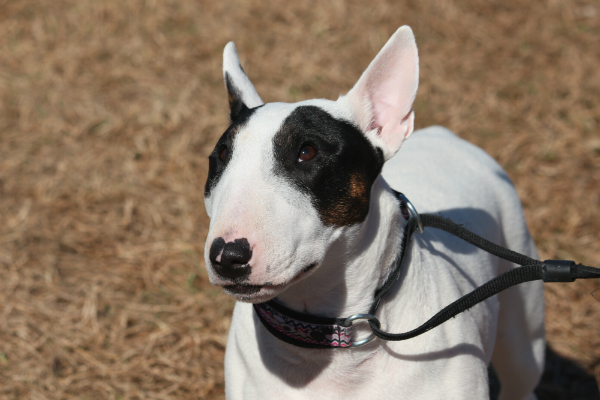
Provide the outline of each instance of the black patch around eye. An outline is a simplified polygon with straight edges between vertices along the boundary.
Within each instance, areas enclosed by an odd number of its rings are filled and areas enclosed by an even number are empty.
[[[233,155],[234,151],[234,140],[236,135],[246,124],[256,110],[262,106],[251,109],[245,108],[231,124],[220,138],[211,154],[209,156],[209,170],[204,192],[205,197],[209,197],[212,189],[216,186],[225,169]],[[227,148],[227,157],[223,160],[219,159],[224,148]]]
[[[369,208],[371,187],[381,171],[384,159],[381,149],[375,148],[358,128],[349,122],[335,118],[321,108],[314,106],[299,106],[287,117],[273,139],[275,160],[274,173],[283,177],[302,192],[308,194],[323,223],[329,226],[346,226],[365,221]],[[298,150],[306,142],[314,143],[318,150],[318,156],[309,162],[298,162]]]

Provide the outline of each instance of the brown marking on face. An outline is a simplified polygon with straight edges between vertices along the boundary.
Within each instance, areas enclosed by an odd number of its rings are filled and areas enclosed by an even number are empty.
[[[320,216],[325,225],[334,226],[349,226],[363,221],[367,216],[369,209],[369,194],[365,177],[358,173],[350,175],[348,190],[346,194],[336,203],[331,207],[321,210]]]
[[[364,199],[368,202],[366,191],[366,183],[364,177],[357,173],[350,176],[350,184],[349,193],[351,197],[355,198]]]

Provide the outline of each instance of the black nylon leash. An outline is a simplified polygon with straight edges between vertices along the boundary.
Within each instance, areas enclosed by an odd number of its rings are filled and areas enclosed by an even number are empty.
[[[401,255],[397,261],[394,270],[380,289],[375,293],[375,301],[369,313],[374,314],[382,297],[387,293],[398,278],[400,274],[402,263],[406,255],[408,245],[419,223],[418,218],[424,227],[429,227],[443,230],[475,246],[496,256],[517,264],[521,265],[498,276],[447,306],[422,325],[408,332],[395,334],[382,331],[373,319],[369,321],[372,331],[379,338],[390,341],[397,341],[406,340],[424,333],[434,328],[451,318],[502,291],[518,284],[541,279],[545,282],[572,282],[576,279],[583,279],[600,278],[600,269],[577,264],[573,261],[559,260],[547,260],[542,262],[502,247],[479,236],[446,218],[430,214],[421,214],[410,219],[407,224],[402,244]],[[405,197],[397,192],[398,199],[405,202]]]

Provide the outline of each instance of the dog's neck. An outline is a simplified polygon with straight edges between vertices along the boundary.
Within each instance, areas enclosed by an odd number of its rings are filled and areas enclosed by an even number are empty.
[[[406,223],[400,211],[397,199],[381,175],[373,185],[368,216],[362,223],[349,227],[341,228],[337,239],[328,251],[321,265],[309,276],[292,286],[277,297],[277,301],[296,311],[326,317],[345,317],[355,314],[368,312],[373,300],[373,296],[377,288],[381,286],[387,277],[393,262],[399,250],[403,232]]]

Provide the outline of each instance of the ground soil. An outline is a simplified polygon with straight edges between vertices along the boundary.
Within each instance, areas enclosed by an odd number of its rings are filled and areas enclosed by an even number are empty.
[[[421,58],[421,82],[415,106],[417,127],[441,124],[483,148],[504,166],[517,188],[542,258],[572,259],[600,268],[600,4],[595,0],[533,1],[446,0],[289,2],[185,0],[0,0],[0,399],[223,399],[223,356],[233,301],[208,283],[202,250],[209,222],[202,203],[208,153],[226,127],[228,111],[221,70],[221,50],[230,39],[236,42],[244,67],[265,101],[295,101],[317,97],[334,99],[348,90],[392,33],[402,24],[413,26]],[[546,285],[548,341],[559,357],[600,381],[600,280]],[[549,377],[557,382],[571,375],[555,373]],[[561,398],[578,398],[566,389]]]

